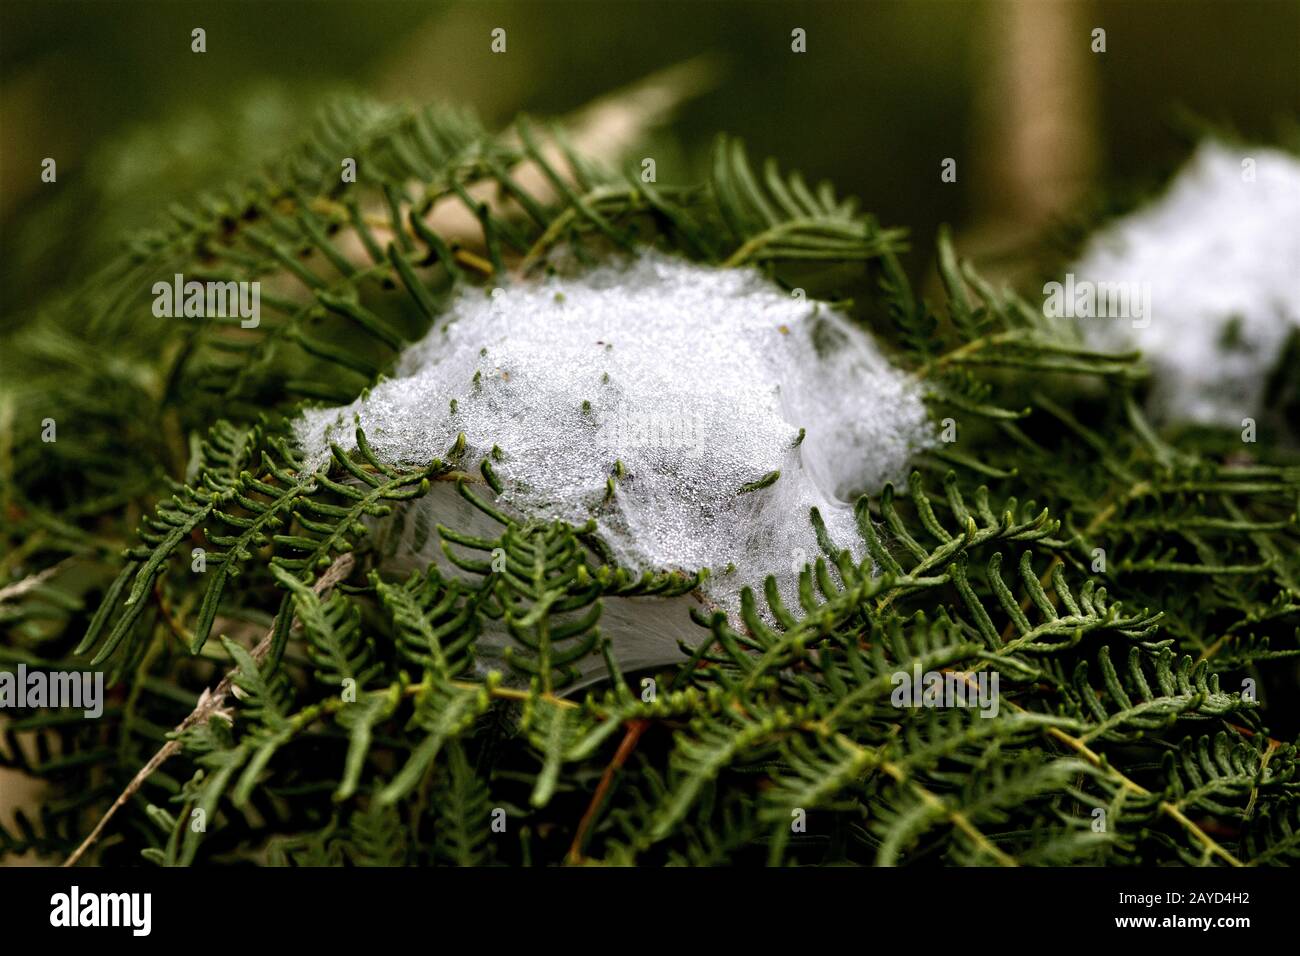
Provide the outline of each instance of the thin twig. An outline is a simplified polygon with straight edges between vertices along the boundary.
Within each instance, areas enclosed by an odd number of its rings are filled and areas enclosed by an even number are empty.
[[[56,574],[71,561],[70,556],[39,572],[0,589],[0,602],[15,598],[37,587],[49,578]]]
[[[606,768],[593,795],[589,805],[580,822],[568,853],[568,863],[575,864],[582,862],[582,849],[588,830],[592,826],[610,788],[615,774],[624,764],[635,748],[640,737],[650,725],[650,721],[643,719],[634,719],[629,722],[624,738],[610,763]]]
[[[116,812],[136,794],[147,779],[168,759],[181,750],[180,735],[192,727],[207,723],[213,716],[230,714],[224,708],[226,698],[231,692],[239,667],[226,674],[214,690],[205,688],[194,709],[173,731],[173,735],[136,774],[83,842],[62,865],[66,867],[74,866],[98,839]],[[352,554],[348,553],[337,558],[313,586],[313,591],[318,595],[322,595],[351,572],[354,562]],[[260,663],[272,647],[276,626],[275,620],[267,633],[250,653],[254,661]]]

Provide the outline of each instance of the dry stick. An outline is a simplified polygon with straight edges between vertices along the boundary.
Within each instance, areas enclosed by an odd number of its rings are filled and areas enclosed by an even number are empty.
[[[226,674],[214,690],[205,688],[194,709],[173,731],[174,735],[137,773],[83,842],[62,865],[66,867],[75,865],[98,839],[118,809],[127,803],[149,777],[168,759],[181,750],[179,735],[194,726],[205,723],[215,715],[228,713],[222,708],[233,687],[238,667]],[[347,576],[352,570],[354,559],[350,552],[336,559],[314,585],[313,590],[317,595],[321,595]],[[250,653],[254,661],[260,663],[272,647],[276,624],[274,620],[267,633]]]
[[[635,748],[640,737],[651,723],[645,719],[633,719],[628,725],[625,736],[611,762],[606,768],[588,807],[580,822],[569,850],[568,862],[572,864],[581,863],[583,858],[582,848],[588,831],[593,824],[601,806],[612,784],[615,773],[621,768]]]
[[[54,565],[13,584],[0,588],[0,602],[18,597],[27,592],[36,588],[46,580],[56,574],[73,559],[69,557],[62,560]]]

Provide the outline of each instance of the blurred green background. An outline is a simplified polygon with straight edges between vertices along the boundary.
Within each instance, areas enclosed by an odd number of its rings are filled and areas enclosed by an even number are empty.
[[[209,184],[245,174],[293,140],[323,96],[345,90],[398,100],[446,99],[471,105],[490,125],[507,123],[517,111],[559,116],[665,67],[696,57],[702,91],[682,102],[674,120],[648,137],[661,181],[698,181],[712,136],[723,130],[742,135],[754,156],[769,155],[860,198],[885,224],[909,226],[918,251],[909,267],[923,269],[939,222],[954,223],[969,252],[995,255],[1029,242],[1046,225],[1086,217],[1100,202],[1155,183],[1185,154],[1202,121],[1256,140],[1294,139],[1300,94],[1300,1],[1098,2],[1094,0],[853,0],[849,2],[565,2],[306,2],[84,2],[7,0],[0,8],[0,300],[6,320],[103,260],[122,231],[148,225],[159,210]],[[40,162],[46,156],[58,160],[58,184],[40,183]],[[940,162],[958,159],[958,182],[940,183]],[[507,29],[507,53],[490,52],[490,30]],[[190,52],[190,30],[207,30],[207,53]],[[807,31],[807,53],[791,53],[791,29]],[[1106,30],[1106,53],[1091,51],[1093,28]]]

